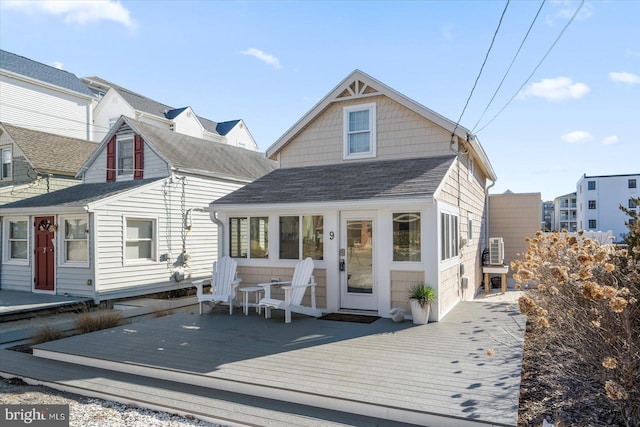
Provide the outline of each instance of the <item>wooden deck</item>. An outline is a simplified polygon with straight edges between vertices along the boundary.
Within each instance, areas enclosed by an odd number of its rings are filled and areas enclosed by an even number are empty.
[[[104,331],[72,337],[40,345],[34,349],[34,356],[225,391],[414,424],[435,426],[516,425],[525,319],[514,308],[507,310],[507,304],[476,301],[460,303],[440,322],[417,327],[408,322],[397,324],[388,319],[380,319],[371,324],[339,322],[295,316],[291,324],[284,324],[281,315],[267,321],[254,313],[245,317],[239,309],[232,317],[224,307],[199,316],[196,310],[143,321]],[[486,354],[488,349],[493,349],[493,357]]]

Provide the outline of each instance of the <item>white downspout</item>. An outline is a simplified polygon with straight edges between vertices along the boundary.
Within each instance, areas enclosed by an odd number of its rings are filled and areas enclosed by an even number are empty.
[[[217,248],[218,246],[217,254],[219,260],[224,254],[224,225],[222,221],[218,219],[216,211],[211,211],[210,216],[211,220],[218,226],[218,237]]]

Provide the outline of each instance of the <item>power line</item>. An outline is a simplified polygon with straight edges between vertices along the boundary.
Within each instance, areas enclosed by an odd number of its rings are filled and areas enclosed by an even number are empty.
[[[502,86],[505,80],[516,60],[534,25],[537,20],[546,0],[542,0],[542,2],[521,43],[510,64],[503,77],[501,81],[483,112],[471,131],[472,134],[488,110]]]
[[[510,1],[511,0],[507,0],[506,4],[501,16],[497,27],[492,38],[492,40],[484,59],[479,72],[476,78],[468,98],[466,102],[459,118],[457,121],[451,136],[453,138],[461,120],[468,106],[478,82],[480,78],[489,55],[491,51],[496,38],[509,5]]]
[[[580,4],[570,19],[561,31],[555,40],[545,54],[525,81],[519,88],[516,92],[496,115],[483,126],[477,132],[481,131],[494,121],[507,107],[515,98],[534,75],[538,69],[542,64],[560,39],[566,30],[570,25],[578,14],[585,2],[585,0],[582,0]]]

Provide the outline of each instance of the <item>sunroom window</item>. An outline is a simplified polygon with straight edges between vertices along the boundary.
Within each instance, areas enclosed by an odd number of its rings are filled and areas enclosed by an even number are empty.
[[[370,104],[364,104],[351,106],[343,108],[344,122],[344,159],[374,157],[376,153],[376,106],[374,102]]]
[[[230,256],[236,258],[251,258],[255,259],[268,258],[269,246],[269,224],[268,217],[244,217],[240,218],[230,218],[229,222],[230,228]]]
[[[459,220],[458,216],[449,213],[441,212],[441,260],[443,261],[451,259],[459,255]]]
[[[398,213],[393,214],[393,261],[421,261],[421,218],[420,213],[416,212]]]
[[[279,218],[279,259],[301,259],[309,257],[315,260],[323,260],[323,216],[311,215],[313,216],[283,216]]]

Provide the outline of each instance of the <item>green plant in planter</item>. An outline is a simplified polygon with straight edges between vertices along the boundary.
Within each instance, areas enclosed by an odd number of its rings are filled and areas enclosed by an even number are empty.
[[[436,295],[435,291],[432,287],[424,285],[416,285],[409,289],[409,299],[412,300],[412,299],[417,301],[419,305],[423,308],[430,306],[436,299]]]

